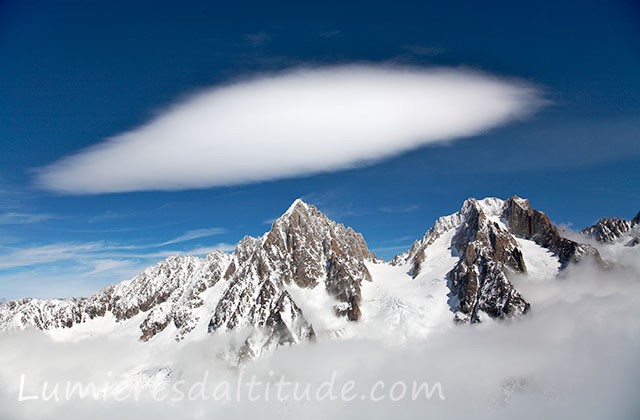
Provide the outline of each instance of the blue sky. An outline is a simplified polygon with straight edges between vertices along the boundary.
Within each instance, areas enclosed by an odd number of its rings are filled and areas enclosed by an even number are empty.
[[[431,226],[436,217],[456,211],[466,197],[525,196],[557,222],[581,228],[604,216],[632,217],[640,208],[640,6],[635,1],[543,1],[526,4],[503,1],[401,2],[163,2],[143,3],[8,0],[0,6],[0,297],[86,295],[113,281],[128,278],[142,268],[176,252],[200,253],[215,247],[228,250],[244,235],[261,235],[297,196],[316,205],[331,217],[362,232],[372,249],[386,258],[405,250]],[[350,167],[298,173],[282,179],[258,178],[249,182],[169,191],[142,191],[95,194],[68,194],[37,184],[41,169],[111,137],[132,131],[196,92],[291,69],[353,65],[374,68],[409,68],[420,71],[443,67],[473,72],[508,83],[533,85],[546,105],[529,114],[443,143],[421,144]],[[237,165],[251,166],[238,158]]]

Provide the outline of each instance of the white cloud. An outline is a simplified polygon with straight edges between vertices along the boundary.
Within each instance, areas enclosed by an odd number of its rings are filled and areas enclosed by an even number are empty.
[[[210,228],[208,229],[199,229],[187,231],[186,233],[168,241],[162,243],[160,246],[167,246],[165,245],[180,243],[189,241],[200,238],[208,237],[221,234],[226,232],[226,230],[222,228]]]
[[[391,206],[381,207],[378,209],[382,212],[387,213],[407,213],[415,211],[419,209],[419,205],[410,205],[406,206]]]
[[[191,255],[203,257],[215,250],[229,252],[235,250],[235,245],[223,242],[191,249],[177,249],[169,246],[219,234],[226,231],[222,228],[192,230],[167,242],[138,245],[125,245],[103,241],[85,242],[58,242],[46,244],[27,244],[20,246],[0,246],[0,288],[7,297],[14,298],[23,296],[44,297],[66,297],[91,294],[108,284],[128,279],[140,273],[143,269],[171,256],[180,255]]]
[[[254,47],[262,45],[270,41],[272,37],[268,34],[266,32],[260,31],[261,32],[251,33],[247,34],[244,36],[247,41]]]
[[[116,243],[98,242],[60,242],[41,245],[27,245],[19,247],[0,246],[3,251],[0,255],[0,270],[4,270],[73,261],[93,264],[95,259],[116,259],[120,258],[135,259],[160,259],[175,255],[189,253],[181,250],[153,250],[171,244],[176,244],[186,242],[193,239],[212,236],[222,232],[206,233],[206,229],[188,232],[180,237],[160,244],[138,245],[121,245]],[[195,255],[205,254],[215,249],[227,251],[233,250],[235,246],[225,243],[221,243],[208,247],[201,247],[191,254]]]
[[[279,349],[273,354],[245,365],[242,370],[228,366],[222,357],[228,344],[229,336],[212,335],[204,339],[170,344],[164,341],[139,343],[136,336],[98,335],[78,341],[56,341],[36,331],[5,332],[0,343],[0,417],[16,419],[35,418],[51,419],[176,418],[250,418],[271,419],[294,418],[324,419],[417,418],[537,419],[541,418],[620,419],[638,418],[637,390],[640,385],[640,323],[640,289],[637,253],[633,271],[617,270],[599,271],[588,265],[571,268],[563,279],[546,279],[523,276],[517,279],[517,286],[532,304],[532,311],[524,318],[505,322],[486,322],[475,325],[452,325],[423,339],[382,341],[379,325],[371,325],[370,336],[323,340]],[[271,383],[272,399],[266,402],[258,392],[259,402],[242,401],[153,401],[148,392],[142,393],[139,401],[97,401],[75,398],[68,402],[18,401],[20,377],[26,375],[25,395],[39,395],[46,380],[50,386],[58,384],[64,397],[64,382],[118,383],[122,380],[138,383],[161,376],[169,387],[180,380],[192,385],[202,380],[204,371],[209,371],[208,394],[219,382],[228,381],[235,385],[242,374],[244,386],[254,374],[262,384]],[[349,402],[323,400],[278,402],[275,398],[275,383],[282,374],[290,382],[310,383],[314,391],[329,380],[334,369],[337,373],[335,384],[336,396],[347,381],[354,381],[356,394],[367,392],[381,379],[386,393],[395,381],[441,383],[445,400],[403,399],[394,403],[388,398],[378,402],[357,399]],[[402,338],[403,330],[387,331]]]
[[[372,249],[372,251],[377,253],[388,252],[405,252],[412,247],[412,243],[406,243],[408,244],[394,246],[382,247]]]
[[[84,194],[152,190],[175,190],[241,184],[333,171],[371,163],[421,146],[473,135],[528,115],[542,104],[539,91],[534,87],[518,81],[501,79],[487,74],[452,68],[425,69],[353,65],[294,70],[206,90],[176,104],[149,122],[39,170],[37,180],[42,187],[62,193]]]
[[[8,212],[0,214],[0,224],[34,224],[53,219],[54,217],[53,215],[44,213],[31,213],[11,212]]]
[[[338,29],[334,30],[326,31],[321,31],[317,33],[317,35],[323,38],[332,38],[336,37],[341,34],[342,31]]]
[[[220,242],[220,243],[213,245],[210,247],[201,247],[193,249],[187,251],[182,253],[182,254],[198,256],[205,256],[215,250],[223,252],[231,252],[235,250],[236,246],[237,245]]]
[[[30,246],[21,248],[7,247],[2,247],[6,250],[0,256],[0,270],[32,266],[76,259],[82,256],[92,255],[97,252],[104,251],[106,248],[105,244],[98,242],[89,242],[87,243],[55,243],[51,244]]]
[[[422,56],[435,56],[444,53],[445,49],[440,47],[434,46],[427,46],[411,44],[407,44],[401,48],[411,55]]]

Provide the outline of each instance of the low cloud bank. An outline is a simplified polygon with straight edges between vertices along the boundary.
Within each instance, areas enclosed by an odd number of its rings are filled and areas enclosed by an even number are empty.
[[[306,175],[349,168],[373,162],[422,146],[474,135],[531,114],[543,103],[539,91],[531,85],[472,71],[448,68],[428,69],[352,65],[346,66],[298,69],[206,90],[174,105],[147,123],[38,170],[37,183],[46,189],[69,194],[87,194],[151,190],[175,190],[239,184]]]

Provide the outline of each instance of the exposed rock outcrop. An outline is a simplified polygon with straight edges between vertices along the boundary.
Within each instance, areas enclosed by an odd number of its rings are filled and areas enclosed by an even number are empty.
[[[582,230],[583,234],[601,243],[610,244],[620,241],[624,241],[627,246],[634,246],[640,243],[640,211],[636,216],[630,220],[622,219],[617,217],[609,218],[601,218],[597,223]]]
[[[578,262],[589,256],[602,265],[606,265],[595,248],[589,245],[581,244],[563,237],[545,214],[531,208],[529,201],[515,196],[505,201],[494,198],[479,200],[471,198],[465,201],[460,211],[438,219],[435,224],[420,241],[415,242],[410,251],[393,259],[392,264],[409,264],[411,276],[416,277],[421,273],[422,266],[431,245],[446,232],[455,230],[451,245],[452,250],[459,255],[459,261],[449,273],[450,305],[457,321],[477,322],[483,313],[492,318],[502,318],[523,315],[531,307],[508,279],[514,274],[526,273],[527,269],[522,250],[518,245],[517,238],[531,240],[556,254],[563,267],[570,263]]]
[[[68,328],[95,318],[111,314],[117,322],[126,321],[141,313],[146,313],[140,324],[141,335],[140,339],[146,342],[173,322],[177,330],[175,338],[179,340],[192,330],[199,320],[199,309],[203,304],[202,293],[217,283],[220,279],[230,259],[229,255],[215,250],[204,259],[189,256],[171,257],[147,269],[133,279],[109,286],[91,297],[75,299],[24,299],[8,302],[0,308],[0,329],[34,327],[44,330],[59,328]]]
[[[315,339],[315,333],[311,324],[305,319],[301,309],[296,304],[287,291],[281,293],[263,327],[255,329],[253,333],[248,337],[239,352],[239,357],[240,361],[254,358],[260,356],[263,352],[271,350],[279,346],[296,344],[305,341],[311,341]]]
[[[452,308],[456,314],[456,320],[476,322],[480,320],[480,311],[494,318],[510,317],[525,314],[529,309],[529,305],[509,281],[508,276],[511,272],[525,273],[527,269],[522,254],[515,239],[498,219],[496,213],[491,211],[494,207],[470,198],[465,203],[461,211],[464,220],[453,239],[453,245],[461,256],[459,261],[449,275],[452,303]]]
[[[575,263],[580,261],[587,257],[593,258],[596,262],[602,266],[606,265],[595,248],[586,244],[581,244],[561,236],[557,228],[550,220],[546,214],[537,210],[532,209],[528,200],[517,197],[512,197],[506,201],[502,217],[507,224],[510,232],[521,238],[532,240],[539,245],[548,249],[557,254],[561,264],[565,266],[571,262]]]
[[[270,231],[260,238],[246,237],[240,241],[233,255],[215,251],[203,259],[189,256],[171,257],[146,270],[134,278],[108,287],[88,298],[39,300],[25,299],[8,302],[0,307],[0,329],[35,327],[44,330],[69,328],[97,317],[112,316],[117,324],[136,318],[139,323],[141,341],[149,341],[172,325],[171,333],[178,342],[203,324],[212,332],[245,328],[255,329],[246,342],[242,352],[255,355],[268,348],[312,339],[315,335],[312,325],[306,320],[300,305],[294,302],[288,288],[308,289],[321,288],[335,300],[334,315],[353,321],[360,319],[361,283],[372,279],[364,262],[373,259],[362,236],[351,229],[330,220],[316,208],[297,199],[285,214],[274,223]]]
[[[245,240],[239,244],[225,277],[229,285],[217,306],[209,326],[209,331],[228,330],[250,325],[268,331],[269,340],[250,339],[252,351],[256,352],[255,343],[264,341],[264,345],[303,341],[314,335],[312,327],[307,323],[301,310],[286,291],[288,287],[309,288],[322,287],[338,301],[335,307],[336,314],[354,321],[360,317],[361,282],[372,280],[364,262],[371,258],[366,244],[362,236],[351,229],[330,220],[316,208],[297,199],[286,213],[274,222],[270,231],[258,240]],[[296,319],[295,323],[283,321],[292,317]],[[286,308],[287,315],[282,314]]]
[[[349,228],[330,220],[315,207],[297,199],[261,238],[245,237],[239,242],[233,254],[214,251],[205,258],[186,256],[171,257],[145,270],[133,279],[109,286],[92,296],[78,299],[20,299],[0,304],[0,330],[33,327],[44,330],[70,328],[99,317],[112,317],[114,323],[135,322],[140,331],[140,339],[148,342],[162,332],[178,342],[196,331],[216,333],[232,330],[250,331],[239,352],[239,358],[255,357],[272,348],[313,340],[317,334],[302,309],[307,307],[303,297],[319,291],[322,303],[328,296],[330,319],[357,321],[363,317],[363,285],[373,280],[366,265],[376,261],[362,236]],[[494,198],[466,200],[459,212],[438,219],[432,228],[406,253],[393,258],[391,265],[403,265],[413,278],[431,275],[433,254],[443,256],[436,271],[445,297],[448,288],[448,303],[456,321],[474,323],[486,318],[506,318],[523,315],[530,309],[530,305],[511,283],[512,276],[527,273],[529,269],[522,247],[540,249],[550,260],[547,266],[559,268],[591,258],[606,267],[596,248],[563,237],[545,214],[532,208],[528,200],[513,197],[505,201]],[[630,246],[638,244],[640,213],[631,220],[603,219],[583,232],[602,243],[623,242]]]

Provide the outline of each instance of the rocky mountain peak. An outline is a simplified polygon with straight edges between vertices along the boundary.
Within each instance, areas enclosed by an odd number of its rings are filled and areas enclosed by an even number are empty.
[[[529,204],[523,205],[523,202],[513,199],[508,199],[502,217],[507,224],[511,233],[520,238],[531,240],[539,245],[552,251],[558,256],[559,260],[563,267],[572,262],[578,262],[588,257],[593,259],[598,264],[603,267],[607,265],[602,259],[596,248],[586,244],[581,244],[561,236],[556,226],[552,223],[547,215],[540,211],[533,209]]]
[[[444,234],[454,230],[451,242],[451,250],[461,258],[449,273],[450,303],[457,320],[474,322],[480,319],[480,311],[492,317],[504,317],[524,314],[530,306],[515,289],[509,280],[510,276],[516,273],[527,273],[527,267],[517,238],[530,240],[556,254],[560,263],[565,266],[571,262],[577,262],[589,255],[603,266],[606,265],[595,248],[562,237],[555,226],[545,214],[532,208],[529,200],[514,196],[506,200],[491,197],[479,200],[474,198],[465,200],[460,210],[453,214],[439,218],[420,241],[415,242],[410,251],[395,258],[391,264],[410,264],[410,274],[417,278],[433,243]]]
[[[324,277],[328,271],[327,266],[333,259],[353,263],[349,270],[362,270],[363,273],[351,272],[352,276],[369,278],[365,267],[361,263],[370,258],[370,254],[366,242],[362,236],[351,228],[335,222],[331,220],[314,206],[305,203],[298,198],[292,205],[285,214],[274,222],[271,229],[262,239],[262,246],[270,258],[284,263],[283,272],[285,284],[294,283],[300,287],[315,287]]]
[[[159,333],[179,341],[193,332],[214,333],[246,327],[252,331],[241,349],[242,356],[255,357],[266,349],[313,339],[316,333],[304,312],[305,307],[319,310],[304,298],[311,295],[329,304],[327,316],[354,321],[361,319],[361,307],[373,301],[361,298],[372,277],[367,267],[378,269],[363,237],[352,229],[330,219],[314,206],[297,199],[272,225],[269,231],[257,238],[246,236],[239,242],[233,254],[214,251],[203,258],[188,256],[169,257],[129,280],[112,285],[87,298],[69,299],[21,299],[0,304],[0,329],[35,327],[44,330],[67,328],[107,315],[115,324],[133,322],[139,328],[141,341],[153,340]],[[487,317],[502,318],[522,315],[529,310],[529,304],[510,281],[513,275],[527,273],[537,260],[525,260],[523,251],[542,247],[547,267],[565,266],[589,257],[605,266],[595,248],[564,238],[545,214],[532,208],[528,200],[515,196],[506,200],[491,198],[465,200],[458,212],[439,218],[420,240],[416,241],[410,251],[395,258],[391,264],[404,267],[418,285],[422,282],[437,282],[458,322],[476,322]],[[587,228],[597,232],[622,232],[628,224],[637,233],[640,217],[639,213],[633,220],[602,219],[596,227]],[[375,284],[367,290],[380,288]]]
[[[313,328],[305,319],[302,309],[293,301],[288,292],[289,288],[313,289],[320,286],[337,301],[335,314],[354,321],[360,318],[361,282],[371,280],[371,276],[365,264],[371,258],[367,245],[362,236],[350,228],[331,220],[315,207],[297,199],[284,214],[273,223],[271,229],[259,239],[245,238],[238,247],[225,276],[229,284],[209,324],[209,331],[232,329],[248,325],[256,326],[263,331],[259,336],[252,336],[246,343],[254,353],[260,349],[254,348],[256,343],[275,343],[296,342],[313,336]],[[295,324],[295,328],[280,324],[285,321]]]
[[[636,246],[640,241],[640,211],[636,216],[629,220],[623,219],[618,217],[606,218],[601,218],[597,223],[582,230],[581,233],[598,242],[610,244],[624,240],[628,246]]]
[[[616,217],[611,218],[602,218],[594,225],[583,229],[582,233],[583,233],[599,242],[608,243],[614,243],[619,239],[627,235],[633,226],[633,221],[623,219]]]
[[[463,205],[460,211],[463,214],[469,214],[473,212],[481,213],[484,217],[490,217],[499,216],[502,212],[505,204],[504,200],[494,197],[488,197],[480,200],[473,198],[469,198],[463,202]]]
[[[281,217],[287,217],[294,213],[304,212],[308,211],[311,207],[316,208],[312,206],[311,206],[305,202],[300,198],[298,198],[294,200],[290,206],[286,211]]]
[[[511,273],[523,273],[527,271],[522,252],[502,217],[508,202],[495,198],[488,198],[483,200],[468,199],[461,210],[463,220],[452,239],[452,246],[460,255],[459,261],[449,273],[449,284],[452,309],[456,315],[456,320],[476,322],[480,319],[480,311],[492,317],[498,318],[521,315],[528,311],[529,305],[515,289],[508,278]],[[527,206],[527,203],[516,197],[510,200],[518,205]]]
[[[475,233],[474,228],[476,230],[486,225],[490,218],[500,217],[506,202],[498,198],[491,197],[479,200],[474,198],[469,198],[464,201],[462,207],[456,213],[438,218],[433,227],[428,230],[421,240],[415,241],[409,252],[396,256],[390,263],[397,265],[403,264],[408,262],[412,264],[411,273],[414,277],[420,273],[420,268],[425,256],[425,251],[431,244],[445,233],[451,231],[452,229],[459,230],[456,248],[458,252],[463,252],[466,245],[465,238],[468,242]],[[465,230],[460,228],[466,226]]]

